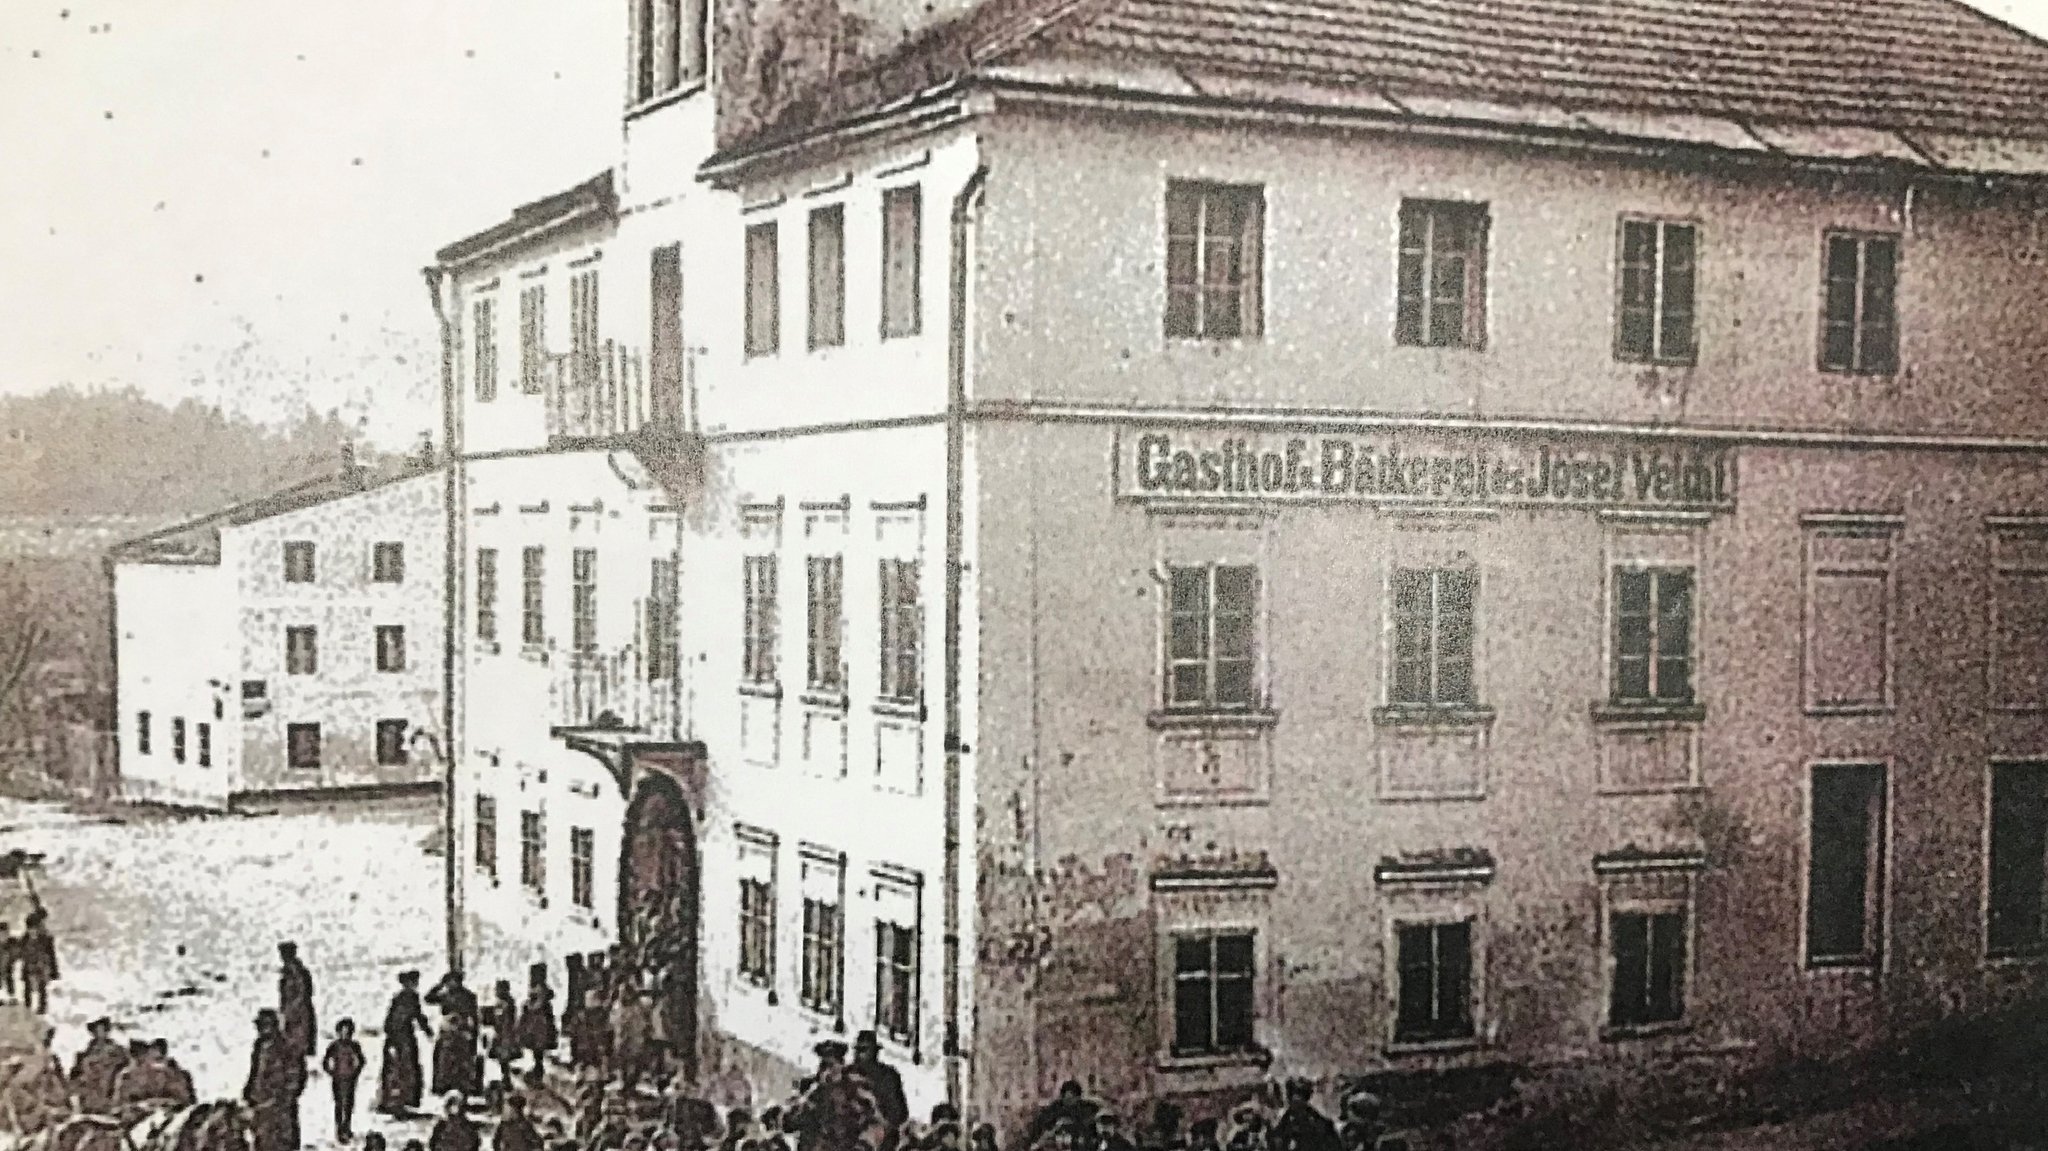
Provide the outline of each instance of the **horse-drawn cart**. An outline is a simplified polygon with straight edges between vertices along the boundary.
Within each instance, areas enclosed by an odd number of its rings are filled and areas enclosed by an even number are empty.
[[[0,1151],[249,1151],[249,1130],[243,1107],[228,1100],[182,1107],[169,1101],[131,1106],[114,1115],[78,1112],[68,1085],[49,1045],[49,1028],[42,1018],[17,1005],[0,1004]]]

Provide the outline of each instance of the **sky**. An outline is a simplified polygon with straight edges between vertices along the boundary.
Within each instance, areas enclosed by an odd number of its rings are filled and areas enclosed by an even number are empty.
[[[192,397],[266,421],[337,408],[371,439],[398,448],[437,424],[438,336],[420,270],[439,246],[497,221],[515,205],[583,181],[613,162],[619,142],[625,3],[612,0],[0,0],[0,392],[33,393],[55,385],[133,387],[168,403]],[[1979,0],[1980,8],[2048,36],[2048,0]]]

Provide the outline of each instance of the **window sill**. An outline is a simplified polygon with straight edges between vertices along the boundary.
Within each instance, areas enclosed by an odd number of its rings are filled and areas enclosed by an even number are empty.
[[[520,659],[545,665],[550,661],[547,649],[543,645],[532,643],[526,643],[521,646]]]
[[[1396,1040],[1384,1046],[1384,1053],[1389,1057],[1402,1057],[1455,1055],[1479,1049],[1481,1045],[1476,1035],[1451,1038],[1433,1039]]]
[[[1690,1020],[1680,1020],[1627,1025],[1606,1025],[1601,1028],[1600,1037],[1603,1042],[1623,1042],[1652,1039],[1660,1037],[1689,1033],[1695,1028]]]
[[[800,695],[800,701],[807,709],[817,712],[832,712],[844,715],[849,709],[849,699],[843,691],[823,690],[811,687]]]
[[[1901,369],[1895,365],[1881,369],[1823,365],[1816,368],[1823,377],[1878,380],[1891,380],[1900,375]]]
[[[1271,1051],[1255,1047],[1243,1051],[1202,1054],[1179,1054],[1169,1053],[1158,1056],[1155,1062],[1155,1069],[1164,1073],[1193,1073],[1237,1069],[1253,1069],[1263,1071],[1271,1066],[1274,1058]]]
[[[758,698],[780,700],[783,694],[779,681],[770,681],[741,681],[737,687],[738,694]]]
[[[681,83],[677,87],[629,105],[625,110],[624,119],[629,122],[669,106],[705,89],[706,81],[704,76],[700,75]]]
[[[1683,370],[1695,368],[1697,364],[1697,357],[1676,358],[1660,357],[1636,357],[1616,354],[1615,363],[1629,367],[1640,368]]]
[[[1878,973],[1879,962],[1876,957],[1864,955],[1840,957],[1809,957],[1805,960],[1804,969],[1809,974],[1826,974],[1861,975],[1874,978]]]
[[[779,1005],[779,998],[774,988],[772,978],[741,973],[738,977],[738,981],[742,988],[753,991],[765,993],[765,1001],[770,1007]]]
[[[821,1007],[817,1005],[800,1001],[799,1005],[802,1012],[814,1025],[828,1029],[834,1034],[844,1034],[846,1027],[843,1017],[837,1009]]]
[[[1891,715],[1895,709],[1890,703],[1832,703],[1808,704],[1804,709],[1804,713],[1811,717],[1874,717]]]
[[[1669,726],[1697,725],[1705,721],[1706,711],[1704,704],[1622,703],[1598,700],[1590,706],[1591,719],[1597,725],[1646,725]]]
[[[1489,728],[1495,719],[1494,708],[1470,704],[1438,705],[1392,704],[1373,709],[1372,722],[1380,727],[1471,730]]]
[[[1278,725],[1279,713],[1275,710],[1207,711],[1185,711],[1168,709],[1149,712],[1146,719],[1147,726],[1154,730],[1184,730],[1221,728],[1244,729],[1269,729]]]
[[[2048,948],[2037,947],[2029,949],[2011,948],[2007,949],[1987,950],[1984,960],[1987,967],[2034,967],[2048,962]]]
[[[886,699],[877,699],[872,706],[873,714],[884,717],[907,720],[923,723],[928,718],[922,702]]]
[[[500,643],[494,640],[478,640],[472,650],[477,653],[494,656],[500,654],[502,650]]]

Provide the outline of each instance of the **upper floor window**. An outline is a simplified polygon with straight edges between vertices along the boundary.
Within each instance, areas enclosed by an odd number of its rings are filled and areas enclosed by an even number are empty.
[[[195,752],[197,765],[201,767],[210,767],[212,763],[212,749],[211,726],[208,722],[197,722],[195,726],[195,737],[196,741]]]
[[[318,668],[316,628],[308,625],[286,627],[286,668],[289,675],[316,675]]]
[[[311,541],[296,540],[285,542],[283,546],[284,578],[287,583],[309,583],[315,580],[315,544]]]
[[[375,735],[375,751],[377,764],[381,766],[402,766],[408,762],[408,725],[405,719],[381,719],[376,722]]]
[[[496,548],[478,548],[476,559],[476,615],[477,639],[484,644],[496,643],[498,631],[497,613],[498,591],[498,553]]]
[[[841,639],[843,632],[843,556],[813,556],[808,559],[808,581],[809,661],[808,684],[812,690],[834,692],[843,691],[845,686],[841,650]]]
[[[1166,644],[1165,701],[1169,710],[1249,710],[1258,706],[1256,672],[1257,569],[1250,565],[1169,566],[1168,640]]]
[[[880,562],[880,698],[902,702],[915,702],[919,696],[920,670],[921,613],[919,599],[920,565],[916,560],[885,559]]]
[[[288,766],[293,769],[304,770],[316,770],[322,766],[321,725],[316,722],[303,723],[291,723],[287,725],[287,748]]]
[[[545,827],[543,815],[540,811],[521,811],[521,838],[520,879],[522,887],[535,894],[544,893],[546,885],[545,862]]]
[[[572,551],[572,646],[579,651],[593,651],[597,645],[597,553],[595,549],[579,548]]]
[[[1690,365],[1696,357],[1695,317],[1697,230],[1693,224],[1650,220],[1622,220],[1620,243],[1620,275],[1615,358],[1628,362]]]
[[[1397,344],[1415,346],[1483,348],[1486,340],[1485,305],[1489,214],[1487,204],[1454,201],[1404,200],[1400,208],[1396,330]]]
[[[497,397],[497,363],[495,317],[495,300],[488,298],[475,300],[472,317],[473,359],[475,397],[478,402],[491,402]]]
[[[403,672],[406,667],[406,646],[405,631],[403,625],[379,625],[375,627],[376,664],[378,672]]]
[[[1989,611],[1991,706],[2001,710],[2038,711],[2048,707],[2048,521],[2029,518],[1992,523],[1992,563]]]
[[[593,268],[576,274],[571,280],[570,323],[571,350],[570,369],[572,384],[580,389],[596,388],[602,375],[603,363],[599,321],[600,300],[598,271]]]
[[[1393,600],[1395,641],[1393,673],[1388,703],[1415,706],[1469,705],[1476,702],[1473,672],[1474,658],[1474,606],[1478,578],[1470,571],[1443,569],[1398,569],[1394,574]]]
[[[914,335],[921,330],[921,234],[922,212],[920,186],[913,184],[884,190],[882,202],[882,305],[881,334],[884,339]]]
[[[182,764],[186,762],[187,754],[187,728],[185,719],[181,717],[173,717],[171,724],[172,759],[175,763]]]
[[[745,351],[748,356],[774,355],[779,349],[779,262],[777,225],[772,220],[748,226],[745,233],[744,274]]]
[[[650,323],[648,360],[649,416],[658,424],[671,428],[679,426],[684,403],[683,279],[679,244],[669,244],[655,249],[650,255],[649,285],[650,297]]]
[[[845,339],[845,254],[843,205],[835,204],[814,209],[809,213],[809,277],[808,342],[811,349],[844,345]]]
[[[1824,252],[1823,316],[1820,365],[1823,370],[1859,374],[1890,374],[1897,369],[1898,345],[1896,298],[1898,240],[1897,236],[1831,231],[1825,235]]]
[[[373,550],[373,581],[380,583],[398,583],[404,580],[404,543],[387,541],[375,543]]]
[[[1611,972],[1609,994],[1609,1026],[1620,1029],[1641,1028],[1684,1020],[1688,941],[1690,929],[1689,907],[1615,907],[1609,914]]]
[[[544,610],[544,548],[534,546],[523,549],[523,567],[522,642],[529,646],[539,646],[546,642]]]
[[[586,910],[594,909],[594,830],[586,828],[572,828],[570,834],[570,858],[571,902],[575,907]]]
[[[498,873],[498,850],[497,807],[495,798],[479,794],[475,801],[474,832],[474,848],[475,866],[477,871],[495,880]]]
[[[1894,535],[1899,523],[1884,517],[1823,517],[1807,517],[1806,557],[1807,601],[1804,669],[1806,706],[1809,710],[1828,712],[1881,710],[1891,704],[1891,671]]]
[[[1693,608],[1694,574],[1692,568],[1645,568],[1617,567],[1613,574],[1613,666],[1612,699],[1615,704],[1689,705],[1693,703]]]
[[[1256,337],[1261,334],[1264,194],[1262,186],[1173,181],[1167,184],[1165,199],[1166,239],[1166,308],[1163,325],[1166,337],[1213,340]]]
[[[152,718],[150,710],[143,710],[136,713],[136,750],[139,755],[152,755]]]
[[[743,563],[744,625],[742,679],[757,684],[773,684],[777,678],[777,575],[775,557],[771,554],[745,556]]]
[[[802,963],[800,973],[800,1002],[810,1010],[821,1014],[836,1016],[842,1008],[843,968],[843,910],[837,898],[825,892],[806,892],[802,909]]]
[[[520,363],[521,389],[524,394],[539,395],[545,391],[545,373],[546,345],[545,336],[546,290],[544,284],[536,284],[522,290],[520,294]]]
[[[675,559],[656,558],[651,561],[650,585],[646,608],[646,630],[648,649],[646,661],[647,675],[650,680],[664,680],[676,677],[678,664],[677,567]]]
[[[638,104],[672,92],[705,76],[706,65],[708,8],[705,0],[634,0],[633,19],[634,65],[629,103]]]

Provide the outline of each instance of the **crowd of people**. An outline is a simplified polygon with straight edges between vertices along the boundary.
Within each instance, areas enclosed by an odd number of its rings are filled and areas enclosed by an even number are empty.
[[[55,941],[48,927],[48,913],[38,902],[25,919],[23,932],[13,934],[11,924],[0,922],[0,995],[8,1001],[18,1000],[38,1015],[48,1012],[48,990],[59,977]]]

